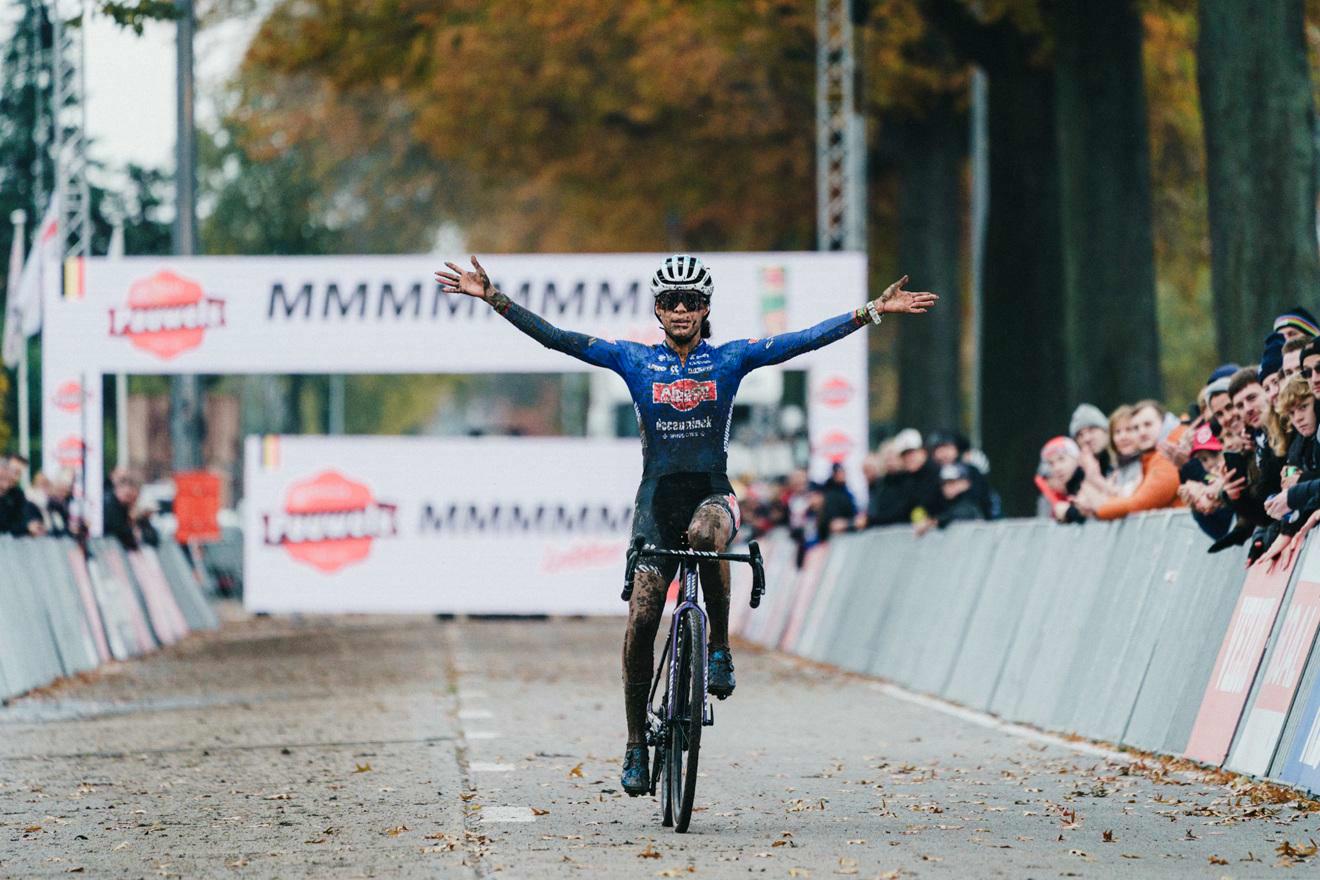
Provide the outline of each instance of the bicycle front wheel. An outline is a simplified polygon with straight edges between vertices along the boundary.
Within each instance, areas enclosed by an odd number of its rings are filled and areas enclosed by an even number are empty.
[[[675,832],[682,833],[688,829],[694,802],[706,683],[703,651],[705,647],[704,621],[698,612],[691,611],[679,621],[676,645],[676,680],[671,683],[675,696],[675,712],[670,724],[668,754],[665,761],[668,801],[672,808]]]

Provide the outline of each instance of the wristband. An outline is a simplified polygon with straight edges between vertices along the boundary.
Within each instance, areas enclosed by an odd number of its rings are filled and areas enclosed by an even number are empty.
[[[866,303],[865,310],[872,324],[876,325],[880,325],[883,317],[875,301],[870,301]]]

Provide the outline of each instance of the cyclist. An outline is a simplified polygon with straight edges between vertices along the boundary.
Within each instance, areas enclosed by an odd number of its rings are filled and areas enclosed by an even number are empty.
[[[851,312],[825,321],[809,329],[760,339],[737,340],[715,347],[704,341],[711,336],[709,314],[714,285],[710,270],[695,256],[668,256],[650,279],[655,314],[664,330],[665,341],[654,345],[605,339],[559,329],[498,291],[474,255],[470,271],[450,262],[434,276],[444,292],[476,296],[540,344],[619,374],[629,386],[642,437],[644,470],[636,499],[633,532],[659,548],[680,549],[684,539],[691,549],[723,552],[741,524],[737,501],[725,472],[733,400],[743,376],[757,367],[776,364],[843,338],[868,323],[879,323],[883,313],[923,313],[939,299],[934,293],[905,291],[906,276],[888,287],[882,296]],[[667,587],[678,565],[646,561],[636,567],[623,654],[623,670],[628,737],[621,781],[626,793],[635,796],[649,792],[649,770],[645,744],[647,703],[654,661],[654,641],[663,613]],[[700,581],[710,624],[708,691],[718,699],[727,698],[735,688],[734,668],[728,642],[729,564],[702,564]]]

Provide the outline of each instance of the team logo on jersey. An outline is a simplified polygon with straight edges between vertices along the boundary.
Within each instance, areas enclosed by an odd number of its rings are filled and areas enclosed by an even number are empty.
[[[398,505],[377,500],[369,487],[332,470],[327,470],[313,477],[293,484],[286,495],[283,513],[262,514],[265,544],[282,547],[295,559],[328,574],[367,558],[375,539],[392,537],[398,534]]]
[[[200,284],[169,271],[161,271],[131,284],[126,307],[109,309],[110,336],[129,339],[131,344],[164,360],[169,360],[188,350],[199,347],[207,330],[225,326],[225,300],[205,294]]]
[[[714,381],[697,381],[685,378],[669,383],[653,383],[653,403],[669,405],[681,412],[692,410],[704,401],[713,401],[717,399],[717,387]]]

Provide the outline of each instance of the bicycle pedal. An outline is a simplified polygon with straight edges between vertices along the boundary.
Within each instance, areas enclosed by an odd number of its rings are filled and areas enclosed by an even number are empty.
[[[708,702],[704,707],[703,718],[702,722],[703,726],[713,726],[714,723],[713,708]]]

